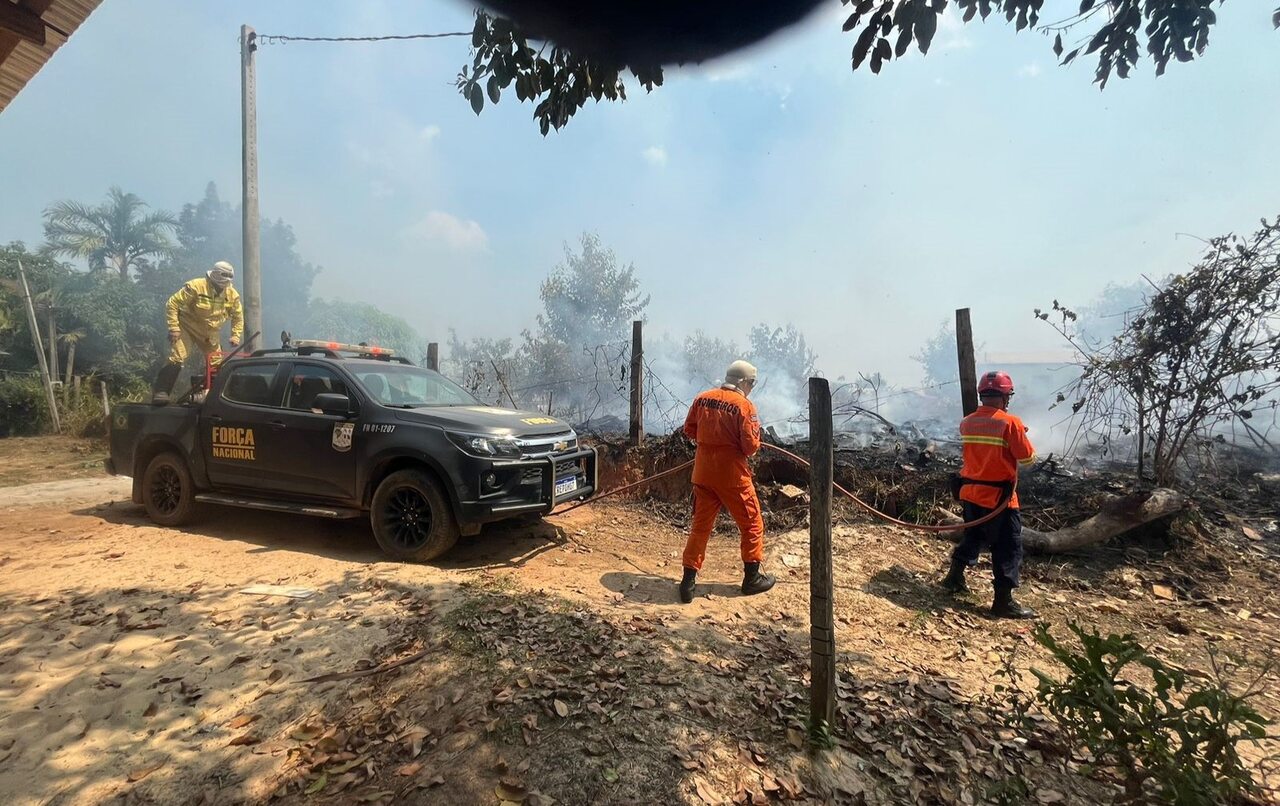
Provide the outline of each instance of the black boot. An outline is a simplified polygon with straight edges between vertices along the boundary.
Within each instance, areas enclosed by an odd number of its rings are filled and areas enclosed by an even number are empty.
[[[182,370],[182,365],[166,364],[159,372],[153,388],[153,404],[160,405],[167,405],[170,401],[170,393]]]
[[[965,576],[966,564],[962,561],[952,560],[949,572],[942,582],[941,585],[944,590],[953,594],[968,593],[969,589],[965,581]]]
[[[692,602],[697,573],[696,569],[684,568],[683,573],[683,577],[679,587],[680,602],[687,604]]]
[[[741,590],[744,595],[752,595],[766,592],[774,586],[776,579],[769,575],[760,572],[760,562],[744,563],[744,577]]]
[[[1021,606],[1014,598],[1011,589],[997,589],[991,611],[993,617],[1011,619],[1035,619],[1039,617],[1035,610]]]

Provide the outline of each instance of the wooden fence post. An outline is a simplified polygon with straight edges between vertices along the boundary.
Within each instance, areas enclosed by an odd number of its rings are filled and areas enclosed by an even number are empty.
[[[969,308],[956,309],[956,336],[959,373],[963,413],[966,417],[978,408],[977,380],[972,331]]]
[[[643,356],[642,321],[636,320],[633,324],[630,371],[631,375],[630,384],[630,414],[629,435],[631,445],[638,447],[642,444],[644,435],[643,420]]]
[[[811,735],[822,729],[831,730],[834,726],[836,689],[835,648],[833,622],[833,591],[832,546],[833,438],[832,401],[828,379],[812,377],[809,381],[810,472],[810,616],[811,660],[810,729]]]
[[[427,345],[427,367],[431,370],[439,372],[439,347],[438,343],[432,342]]]

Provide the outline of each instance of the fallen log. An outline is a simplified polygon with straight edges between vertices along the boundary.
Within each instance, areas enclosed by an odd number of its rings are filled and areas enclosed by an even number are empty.
[[[1182,494],[1168,488],[1158,488],[1151,491],[1113,498],[1105,503],[1099,513],[1075,525],[1047,533],[1024,527],[1022,534],[1024,548],[1027,552],[1051,554],[1069,552],[1104,542],[1150,522],[1176,514],[1186,508],[1187,502]],[[940,508],[939,513],[945,522],[960,523],[962,518]],[[961,533],[946,533],[953,539],[958,540]]]

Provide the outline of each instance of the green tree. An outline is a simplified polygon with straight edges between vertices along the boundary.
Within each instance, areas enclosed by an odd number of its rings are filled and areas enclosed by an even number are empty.
[[[476,338],[466,342],[460,339],[456,331],[451,328],[441,370],[485,402],[501,402],[506,395],[502,385],[521,387],[525,386],[526,366],[511,338]]]
[[[426,353],[426,343],[407,322],[401,318],[384,312],[367,303],[317,299],[311,302],[308,316],[302,327],[291,332],[297,338],[320,338],[355,344],[364,343],[388,348],[416,363],[421,362]]]
[[[508,404],[513,397],[517,404],[544,410],[550,401],[557,411],[577,422],[625,407],[629,367],[631,321],[641,318],[650,298],[642,294],[634,265],[620,266],[616,254],[602,246],[597,235],[583,234],[577,253],[565,245],[565,260],[553,268],[540,287],[543,309],[533,330],[522,331],[518,345],[510,339],[475,339],[465,343],[452,333],[447,361],[449,371],[483,400]]]
[[[1257,442],[1266,443],[1248,421],[1267,412],[1275,413],[1280,382],[1280,215],[1272,223],[1263,218],[1260,230],[1247,237],[1228,235],[1211,239],[1205,255],[1197,265],[1150,291],[1141,307],[1109,342],[1095,349],[1079,336],[1078,315],[1055,301],[1052,313],[1036,310],[1036,316],[1049,323],[1079,351],[1080,375],[1057,399],[1070,403],[1082,426],[1109,442],[1119,436],[1136,435],[1140,475],[1149,452],[1156,483],[1172,486],[1178,479],[1178,470],[1197,446],[1214,444],[1228,426],[1238,425]]]
[[[17,275],[17,264],[20,259],[33,297],[40,306],[40,300],[55,300],[56,328],[65,338],[59,339],[66,348],[66,368],[103,377],[115,391],[133,387],[149,375],[167,343],[163,315],[163,302],[167,297],[161,268],[144,265],[135,283],[112,272],[76,272],[47,253],[31,253],[20,243],[12,243],[0,250],[0,328],[0,349],[11,354],[4,360],[10,368],[29,371],[37,365]],[[41,339],[48,338],[41,317]]]
[[[918,352],[910,357],[921,366],[923,383],[932,386],[958,381],[958,365],[956,349],[956,340],[954,326],[944,320],[934,335],[928,339]]]
[[[748,6],[732,0],[655,4],[639,0],[588,5],[568,0],[535,2],[491,1],[506,17],[478,10],[472,37],[473,59],[458,75],[456,85],[478,115],[486,101],[497,104],[503,91],[514,86],[517,99],[536,103],[533,115],[543,133],[560,128],[590,100],[626,100],[625,74],[629,71],[646,91],[663,83],[663,65],[701,61],[748,44],[792,22],[817,5],[818,0]],[[1190,61],[1205,51],[1222,0],[1080,0],[1077,14],[1041,21],[1044,0],[840,0],[850,10],[842,28],[854,38],[850,66],[855,70],[866,63],[875,74],[893,59],[905,56],[912,46],[927,54],[943,13],[954,7],[965,23],[1000,15],[1017,29],[1051,35],[1054,55],[1066,66],[1082,55],[1096,58],[1095,81],[1103,88],[1113,74],[1126,79],[1145,53],[1161,75],[1171,60]],[[1280,9],[1276,10],[1271,21],[1280,28]]]
[[[6,367],[26,371],[37,365],[37,361],[32,343],[18,267],[20,260],[33,298],[49,294],[51,289],[62,284],[72,273],[70,267],[46,253],[29,251],[22,242],[12,242],[0,248],[0,350],[9,355],[1,357]],[[45,338],[47,334],[42,332],[40,337]]]
[[[291,227],[282,220],[272,221],[264,218],[260,225],[261,282],[264,342],[270,344],[282,329],[298,334],[308,318],[308,308],[313,282],[320,269],[303,259],[297,249],[296,237]],[[178,220],[179,249],[172,260],[187,274],[194,275],[205,272],[218,260],[231,261],[241,273],[243,266],[242,222],[239,208],[221,200],[215,184],[211,181],[206,187],[204,197],[197,203],[184,205]]]
[[[761,323],[751,329],[748,335],[749,360],[756,365],[762,376],[762,383],[772,383],[775,388],[781,386],[791,390],[803,389],[807,385],[807,380],[815,371],[817,356],[808,346],[803,333],[791,323],[778,328]]]
[[[731,363],[739,358],[741,353],[736,343],[709,336],[703,330],[699,329],[684,338],[682,352],[684,375],[694,387],[704,387],[722,381],[726,370]]]
[[[577,349],[628,340],[632,321],[641,317],[650,300],[648,295],[642,295],[633,263],[621,268],[613,251],[602,246],[597,235],[585,232],[581,238],[581,250],[576,255],[566,244],[564,262],[556,266],[539,289],[545,312],[538,317],[539,336]]]
[[[94,206],[71,200],[58,201],[44,211],[44,228],[48,251],[55,255],[67,256],[86,260],[91,270],[99,270],[111,266],[123,279],[129,279],[131,270],[147,265],[149,261],[172,255],[174,245],[168,237],[177,224],[172,215],[162,211],[144,213],[148,206],[136,195],[124,192],[118,187],[112,187],[104,204]]]

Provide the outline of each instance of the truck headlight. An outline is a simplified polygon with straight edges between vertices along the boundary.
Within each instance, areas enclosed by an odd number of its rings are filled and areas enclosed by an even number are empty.
[[[463,451],[474,456],[501,458],[518,458],[522,455],[520,447],[514,439],[508,438],[446,432],[450,440]]]

